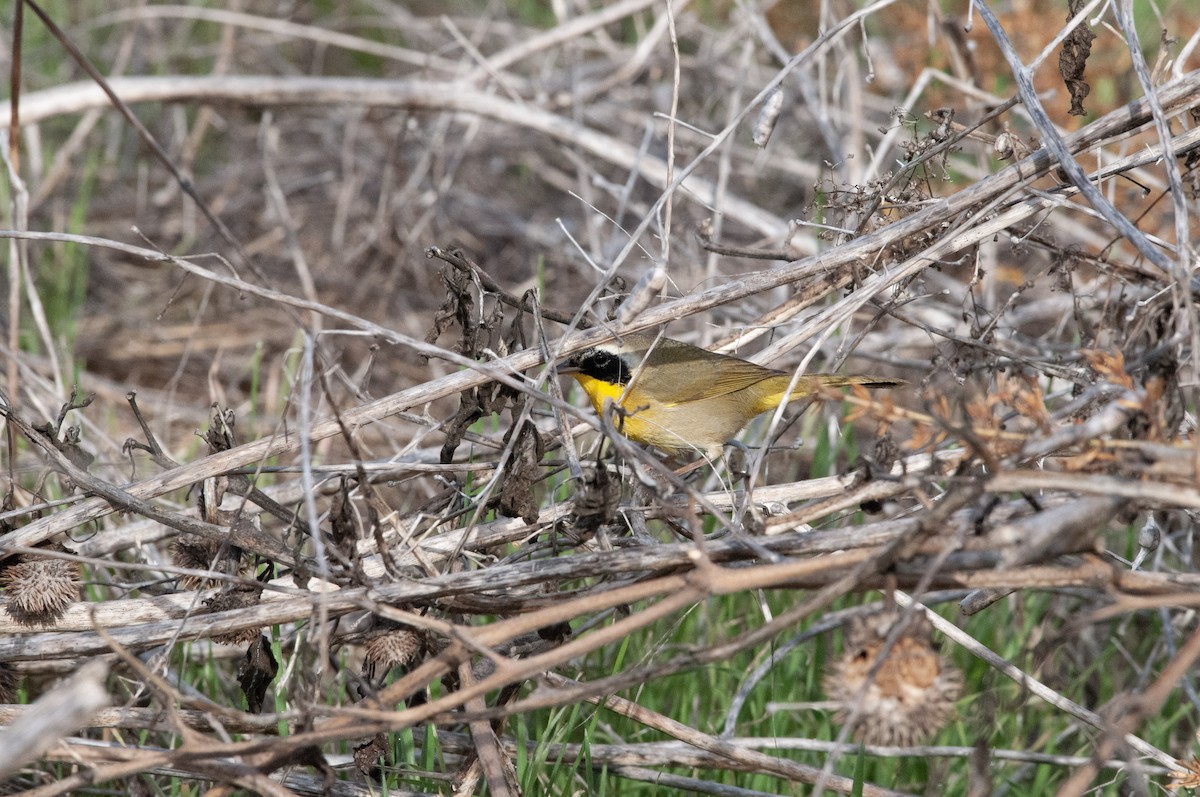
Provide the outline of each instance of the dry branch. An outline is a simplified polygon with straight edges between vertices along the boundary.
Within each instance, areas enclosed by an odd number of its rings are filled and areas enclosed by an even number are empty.
[[[1035,635],[1001,656],[935,615],[947,638],[1021,684],[1011,697],[999,687],[968,683],[971,713],[960,721],[984,758],[994,702],[1050,728],[1062,715],[1099,729],[1094,766],[1129,749],[1174,767],[1155,714],[1176,687],[1200,710],[1188,673],[1200,644],[1180,631],[1200,597],[1189,528],[1200,501],[1195,435],[1196,283],[1189,274],[1199,132],[1192,117],[1200,73],[1135,64],[1145,96],[1065,135],[1036,72],[1005,44],[1012,33],[982,10],[1017,79],[1016,98],[987,94],[978,58],[1003,63],[948,18],[931,19],[962,62],[919,77],[907,94],[913,106],[946,89],[963,107],[892,112],[901,85],[862,79],[888,40],[870,27],[912,11],[884,0],[790,39],[777,14],[705,25],[686,6],[624,0],[538,30],[512,17],[423,19],[404,8],[404,46],[311,25],[213,9],[162,7],[113,12],[102,24],[137,24],[139,40],[224,25],[214,76],[116,77],[107,81],[125,104],[138,104],[170,167],[230,227],[228,245],[199,230],[153,166],[131,201],[128,167],[99,154],[101,190],[85,235],[5,229],[0,236],[49,259],[82,250],[96,274],[87,315],[107,319],[77,337],[88,368],[109,359],[109,394],[152,385],[137,442],[123,448],[99,412],[75,407],[88,449],[65,450],[64,407],[48,435],[32,419],[55,416],[69,367],[42,309],[53,282],[13,268],[6,417],[11,505],[0,510],[0,568],[45,557],[85,568],[88,599],[36,624],[0,599],[0,688],[102,655],[129,703],[71,724],[145,731],[145,748],[68,739],[42,760],[74,762],[76,769],[27,793],[55,795],[146,772],[264,793],[366,792],[328,762],[398,785],[391,733],[426,728],[459,794],[485,779],[494,794],[515,794],[540,778],[513,765],[552,750],[590,785],[584,761],[628,779],[734,794],[723,773],[768,772],[780,783],[820,783],[855,747],[782,737],[770,752],[731,734],[750,717],[740,693],[724,736],[649,703],[667,677],[749,669],[745,693],[782,678],[792,662],[834,658],[823,635],[855,613],[863,592],[888,609],[945,588],[993,626],[1045,604]],[[892,396],[828,395],[801,422],[805,451],[773,442],[796,408],[778,410],[748,473],[687,480],[548,387],[549,361],[622,333],[665,325],[682,338],[704,312],[737,355],[801,372],[858,357],[910,383]],[[63,152],[89,146],[104,93],[90,83],[21,94],[21,128],[32,152],[64,116],[87,114]],[[155,439],[158,411],[215,402],[244,425],[203,456]],[[540,739],[519,750],[505,719],[584,702],[615,711],[583,745]],[[36,227],[61,228],[49,210],[69,206],[74,175],[58,163],[35,189]],[[1065,655],[1135,662],[1090,691],[1055,677]],[[151,337],[171,324],[187,332],[131,351],[176,357],[160,380],[114,342]],[[778,129],[760,152],[739,125],[770,95]],[[1015,759],[1076,769],[1072,789],[1096,778],[1085,758],[1021,750]],[[22,301],[40,314],[41,361],[17,350]],[[346,50],[380,59],[379,79],[331,77]],[[608,745],[633,722],[688,744]],[[164,543],[182,532],[199,559],[168,564]],[[247,251],[211,266],[164,251]],[[895,794],[878,784],[831,776],[831,788]],[[811,255],[746,273],[740,255],[779,259]],[[1088,709],[1111,686],[1126,714]],[[198,695],[202,665],[229,693]],[[36,713],[4,705],[0,721],[20,725]],[[114,240],[136,219],[148,245]],[[1154,769],[1126,760],[1133,790]],[[1093,9],[1076,10],[1067,26],[1086,32]],[[726,621],[730,598],[759,607]],[[600,448],[563,441],[571,433],[602,438]],[[463,266],[455,276],[434,274],[437,258]],[[834,441],[856,431],[857,460]],[[111,125],[108,152],[130,146]],[[257,129],[239,110],[269,110]],[[705,248],[683,233],[704,222]],[[803,479],[810,462],[837,475]],[[1022,704],[1025,687],[1053,708]],[[208,388],[179,389],[185,371]],[[1116,21],[1136,47],[1125,12]],[[635,655],[610,667],[622,645]]]
[[[25,764],[38,758],[63,738],[91,723],[94,712],[110,703],[104,684],[108,671],[107,663],[93,662],[85,666],[15,718],[3,733],[4,744],[0,746],[0,777],[9,777]]]

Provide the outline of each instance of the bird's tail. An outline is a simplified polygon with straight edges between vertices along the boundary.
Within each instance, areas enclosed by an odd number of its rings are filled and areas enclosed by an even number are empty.
[[[758,404],[758,412],[772,410],[785,400],[790,402],[809,397],[823,388],[835,388],[859,385],[870,388],[884,388],[897,387],[906,384],[904,380],[886,377],[863,375],[809,374],[800,377],[792,388],[790,394],[786,393],[792,377],[784,375],[772,377],[770,384],[771,392],[761,398]]]
[[[859,385],[870,388],[888,388],[902,386],[906,384],[904,380],[892,378],[863,375],[844,375],[818,374],[802,377],[800,382],[811,385],[810,391],[820,387],[841,387]]]

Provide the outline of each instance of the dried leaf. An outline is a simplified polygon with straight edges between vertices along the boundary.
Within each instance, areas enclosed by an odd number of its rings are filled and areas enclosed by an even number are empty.
[[[1047,431],[1050,427],[1050,414],[1044,403],[1044,393],[1035,380],[1029,377],[1022,377],[1015,390],[1011,405],[1013,409],[1023,416],[1035,422],[1039,428]]]
[[[572,511],[573,522],[567,532],[575,541],[580,542],[590,538],[600,527],[613,519],[620,499],[620,482],[611,477],[606,467],[600,464],[595,467],[584,467],[581,479],[577,482]]]
[[[539,514],[538,502],[533,493],[533,486],[542,474],[540,466],[544,450],[543,443],[535,425],[529,420],[521,425],[501,485],[499,494],[495,503],[500,513],[508,517],[519,517],[527,523],[535,523]]]
[[[978,430],[995,431],[998,427],[998,422],[995,416],[994,407],[998,400],[996,396],[988,396],[983,399],[979,399],[966,403],[965,408],[967,414],[972,423],[973,428]]]
[[[270,643],[266,636],[260,634],[257,640],[251,643],[238,667],[238,681],[247,700],[248,710],[253,713],[261,713],[268,687],[278,672],[278,663],[271,648]]]
[[[1113,352],[1108,352],[1092,349],[1082,349],[1080,352],[1094,371],[1104,380],[1128,389],[1133,389],[1133,381],[1126,371],[1123,354],[1119,351]]]
[[[236,439],[233,432],[236,419],[233,409],[223,410],[218,403],[212,403],[211,408],[210,426],[203,436],[209,447],[211,453],[215,453],[228,450],[236,446]]]
[[[477,334],[477,327],[472,319],[482,316],[481,304],[471,290],[471,278],[467,269],[443,266],[440,275],[446,288],[446,298],[435,314],[432,327],[425,339],[427,343],[434,343],[451,324],[456,321],[462,330],[462,338],[456,348],[460,353],[474,350],[473,341]],[[422,355],[423,359],[427,360],[428,356]]]
[[[343,476],[340,480],[339,487],[332,500],[329,515],[330,535],[334,543],[347,558],[354,558],[356,551],[356,544],[361,536],[357,519],[349,492],[349,480]]]
[[[466,391],[460,394],[460,405],[455,417],[445,424],[445,439],[440,452],[440,462],[444,464],[453,461],[455,451],[468,431],[471,425],[484,416],[484,405],[491,402],[484,399],[484,390],[490,390],[491,385],[486,385],[479,388]]]
[[[353,755],[356,767],[361,774],[369,776],[379,768],[381,760],[385,765],[388,761],[389,751],[386,737],[381,732],[363,744],[354,747]]]
[[[80,427],[72,426],[66,429],[61,443],[56,446],[71,463],[82,470],[86,471],[95,459],[95,456],[81,447],[81,436]]]
[[[1090,85],[1083,79],[1087,62],[1095,35],[1085,20],[1070,32],[1063,42],[1059,60],[1059,70],[1072,99],[1068,114],[1078,116],[1087,115],[1082,103],[1090,92]],[[1067,17],[1068,21],[1081,10],[1086,0],[1069,0]]]

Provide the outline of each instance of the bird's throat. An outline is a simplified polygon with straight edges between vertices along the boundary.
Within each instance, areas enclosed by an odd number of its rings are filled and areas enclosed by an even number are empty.
[[[599,380],[582,373],[571,374],[578,382],[587,394],[597,415],[602,414],[603,409],[606,398],[611,399],[614,405],[620,405],[620,399],[625,390],[625,386]]]

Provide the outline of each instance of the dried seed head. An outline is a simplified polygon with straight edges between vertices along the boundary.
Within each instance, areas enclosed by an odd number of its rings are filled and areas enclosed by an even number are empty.
[[[842,704],[835,719],[839,724],[848,721],[857,708],[855,739],[869,744],[910,746],[924,741],[938,732],[952,716],[954,702],[962,692],[962,673],[944,660],[932,647],[930,621],[922,614],[915,615],[883,661],[876,664],[886,639],[898,617],[897,613],[886,611],[854,619],[846,631],[843,657],[831,662],[823,683],[829,698]]]
[[[204,601],[204,605],[212,612],[218,612],[243,608],[258,605],[261,594],[262,588],[237,586],[230,589],[225,589],[216,595]],[[258,626],[213,636],[213,641],[221,644],[238,645],[256,641],[263,631],[262,626]]]
[[[0,576],[0,583],[7,598],[9,614],[18,622],[28,625],[51,624],[60,617],[71,603],[79,600],[81,583],[79,566],[74,562],[49,558],[25,558],[20,562],[5,569]]]
[[[374,632],[369,637],[366,643],[364,653],[364,669],[368,666],[386,669],[404,666],[411,662],[421,646],[421,639],[417,632],[404,628],[391,628]]]
[[[8,663],[0,663],[0,703],[15,703],[20,679],[19,674]]]
[[[210,570],[212,563],[218,552],[220,544],[196,535],[184,534],[176,538],[172,546],[172,556],[174,565],[181,568],[206,571]],[[198,589],[212,586],[212,580],[194,575],[180,575],[179,582],[186,589]]]
[[[176,567],[192,570],[223,573],[229,575],[238,575],[243,569],[237,550],[232,546],[223,546],[220,542],[192,534],[180,534],[172,544],[172,560]],[[185,589],[207,589],[217,584],[217,580],[198,575],[178,575],[180,585]]]

